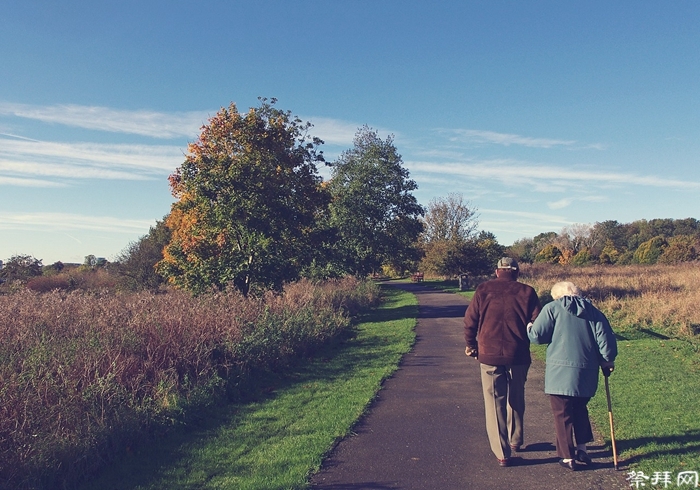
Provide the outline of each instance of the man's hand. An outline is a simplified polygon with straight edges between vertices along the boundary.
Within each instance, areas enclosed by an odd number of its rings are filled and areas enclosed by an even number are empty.
[[[612,372],[614,369],[614,362],[610,361],[605,361],[601,362],[601,368],[602,372],[605,377],[609,377]]]
[[[478,354],[477,349],[467,346],[465,350],[465,354],[470,357],[477,358],[478,356]]]

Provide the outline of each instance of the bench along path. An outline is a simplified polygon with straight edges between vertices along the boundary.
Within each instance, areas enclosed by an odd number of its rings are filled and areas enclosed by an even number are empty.
[[[478,361],[464,356],[463,324],[462,320],[468,301],[462,296],[430,289],[422,283],[396,285],[417,294],[419,304],[419,320],[416,328],[417,340],[414,349],[405,356],[399,369],[385,384],[367,413],[354,429],[354,434],[340,442],[311,481],[313,489],[363,489],[495,489],[606,489],[629,488],[623,471],[613,471],[611,451],[604,449],[600,434],[588,449],[597,465],[591,469],[573,472],[559,466],[554,446],[553,423],[547,396],[543,393],[544,364],[535,361],[530,370],[526,387],[525,450],[515,454],[514,466],[501,468],[490,450],[485,429],[483,401]]]

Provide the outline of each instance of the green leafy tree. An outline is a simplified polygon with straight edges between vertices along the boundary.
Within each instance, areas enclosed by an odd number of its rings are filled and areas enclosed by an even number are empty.
[[[683,219],[675,220],[674,225],[674,236],[683,235],[693,236],[697,236],[700,232],[700,221],[694,218],[687,218]]]
[[[535,262],[542,262],[546,263],[555,264],[559,263],[562,256],[560,249],[553,244],[549,244],[544,247],[541,251],[536,254],[535,258]]]
[[[511,245],[506,248],[505,255],[515,258],[518,262],[525,263],[530,263],[534,262],[535,255],[536,253],[534,249],[535,241],[531,238],[523,238],[518,240],[517,240]]]
[[[171,190],[176,200],[165,222],[172,236],[156,269],[176,286],[198,293],[212,289],[224,289],[230,284],[245,294],[281,287],[284,282],[297,279],[304,268],[313,260],[317,217],[328,205],[328,195],[321,183],[316,164],[324,159],[318,148],[322,141],[308,136],[310,124],[274,107],[276,100],[261,99],[261,105],[241,115],[234,104],[222,109],[203,127],[199,139],[190,145],[185,161],[170,177]]]
[[[668,244],[663,236],[657,236],[640,244],[634,253],[633,258],[633,262],[639,264],[655,264],[663,253]]]
[[[607,239],[599,255],[599,262],[602,264],[613,264],[617,263],[619,259],[623,252],[616,247],[612,239]]]
[[[584,247],[576,253],[572,258],[570,263],[573,265],[582,266],[588,265],[594,263],[595,258],[591,252],[591,249],[587,247]]]
[[[338,160],[332,163],[332,178],[327,186],[333,198],[330,205],[330,223],[337,233],[336,258],[345,271],[359,275],[366,275],[380,270],[383,264],[391,264],[393,269],[403,269],[420,257],[420,251],[416,245],[417,239],[423,228],[420,218],[425,212],[411,192],[417,188],[415,181],[411,180],[391,136],[383,141],[374,130],[364,125],[355,135],[353,148],[342,153]]]
[[[0,270],[0,279],[8,282],[15,281],[26,281],[33,277],[42,275],[42,259],[37,259],[30,255],[20,255],[22,254],[13,256],[3,263],[3,266]]]
[[[165,282],[165,278],[156,271],[156,264],[163,259],[163,250],[170,243],[171,233],[164,220],[157,222],[155,226],[151,227],[148,234],[127,246],[116,259],[116,272],[121,279],[120,283],[122,287],[131,290],[156,290]]]

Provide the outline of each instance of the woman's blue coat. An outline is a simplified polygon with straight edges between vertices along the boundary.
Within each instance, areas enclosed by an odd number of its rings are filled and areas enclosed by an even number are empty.
[[[607,318],[586,299],[576,296],[565,296],[544,306],[541,312],[528,332],[531,342],[538,344],[548,344],[546,355],[545,386],[545,393],[551,394],[580,397],[593,397],[597,390],[599,365],[603,361],[613,361],[617,355],[617,345],[615,337]]]

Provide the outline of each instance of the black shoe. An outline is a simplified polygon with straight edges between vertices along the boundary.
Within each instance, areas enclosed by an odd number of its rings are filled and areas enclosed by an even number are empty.
[[[581,450],[577,450],[576,452],[576,456],[575,461],[583,463],[587,465],[592,465],[593,463],[590,457],[587,453],[586,451]]]
[[[573,460],[566,462],[562,459],[559,459],[559,464],[563,467],[568,469],[572,471],[576,471],[577,470],[577,466],[575,460]]]

